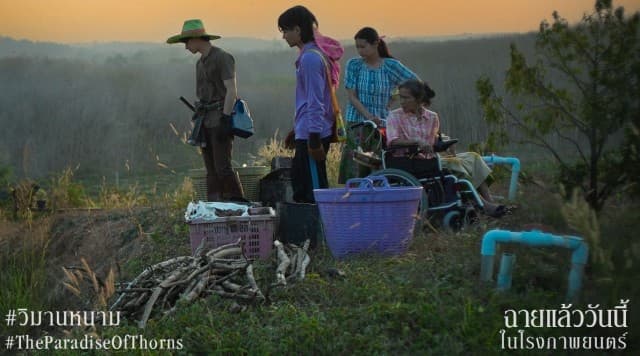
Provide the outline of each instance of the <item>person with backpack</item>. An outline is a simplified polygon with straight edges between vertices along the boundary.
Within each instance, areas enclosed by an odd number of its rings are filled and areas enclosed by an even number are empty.
[[[320,34],[317,29],[318,22],[313,13],[303,6],[294,6],[283,12],[278,19],[278,27],[288,45],[299,49],[299,55],[295,63],[296,69],[295,108],[294,128],[285,141],[285,146],[295,149],[291,173],[294,201],[300,203],[315,203],[313,188],[328,188],[328,180],[326,166],[326,155],[333,137],[333,128],[335,121],[331,92],[331,87],[338,83],[339,71],[338,61],[342,54],[342,48],[338,42]]]

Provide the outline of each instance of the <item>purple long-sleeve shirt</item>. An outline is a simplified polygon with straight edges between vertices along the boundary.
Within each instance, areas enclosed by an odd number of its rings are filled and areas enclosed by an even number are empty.
[[[309,138],[309,133],[320,133],[320,137],[324,138],[332,134],[332,127],[334,119],[330,90],[327,84],[327,80],[326,67],[320,54],[315,51],[320,51],[314,42],[309,42],[303,46],[301,53],[296,62],[296,107],[294,124],[295,138],[305,140]]]

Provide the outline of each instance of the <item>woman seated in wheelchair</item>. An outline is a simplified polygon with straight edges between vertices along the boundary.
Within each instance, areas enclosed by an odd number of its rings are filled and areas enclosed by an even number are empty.
[[[387,121],[387,147],[402,146],[419,146],[419,152],[412,157],[420,159],[430,159],[436,157],[434,149],[440,128],[440,121],[437,113],[428,109],[435,92],[425,83],[419,80],[412,79],[404,82],[399,86],[399,94],[401,107],[390,112]],[[472,152],[465,152],[446,157],[441,157],[442,168],[448,169],[457,175],[463,175],[470,180],[484,202],[484,211],[488,216],[501,217],[506,211],[504,206],[494,203],[487,182],[490,177],[491,171],[479,154]],[[408,149],[392,149],[392,155],[408,155]]]

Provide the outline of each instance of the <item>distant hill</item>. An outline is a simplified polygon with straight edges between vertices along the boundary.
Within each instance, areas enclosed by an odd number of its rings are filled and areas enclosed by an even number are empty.
[[[75,58],[94,59],[98,57],[109,57],[121,55],[127,57],[142,53],[149,54],[156,54],[171,57],[177,52],[182,57],[183,45],[168,45],[162,42],[101,42],[66,44],[50,42],[36,42],[28,40],[19,40],[0,35],[0,58],[30,56],[56,58]],[[286,43],[280,39],[267,40],[247,37],[227,37],[215,41],[215,44],[233,53],[244,53],[256,51],[277,51],[289,49]],[[518,36],[514,34],[474,34],[464,33],[455,35],[423,37],[397,37],[389,39],[389,43],[418,42],[423,43],[495,38]],[[353,39],[342,39],[343,46],[353,46]]]
[[[160,48],[177,48],[184,49],[184,46],[180,44],[169,45],[163,42],[154,43],[150,42],[107,42],[103,43],[87,43],[73,44],[72,46],[79,48],[89,49],[100,52],[120,53],[124,55],[146,50],[152,50]],[[234,52],[246,52],[266,50],[279,50],[289,48],[282,40],[266,40],[243,37],[226,37],[214,41],[214,44]]]
[[[56,57],[61,56],[73,49],[70,46],[51,42],[35,42],[27,40],[16,40],[9,37],[0,36],[0,57],[38,56],[46,55]]]
[[[69,44],[64,44],[49,42],[37,42],[26,40],[16,40],[12,38],[0,36],[0,58],[27,56],[57,58],[89,58],[97,56],[108,56],[121,55],[127,57],[142,52],[159,52],[169,56],[172,52],[181,54],[185,46],[177,45],[169,45],[161,42],[157,43],[147,42],[104,42]],[[281,40],[265,40],[241,37],[229,37],[215,41],[215,44],[234,53],[271,50],[283,50],[289,47]]]
[[[477,34],[471,33],[463,33],[459,34],[452,35],[434,36],[419,36],[397,37],[390,38],[388,42],[392,43],[395,42],[442,42],[462,40],[476,40],[496,38],[513,37],[517,37],[521,35],[526,35],[528,34],[514,33],[481,33]]]

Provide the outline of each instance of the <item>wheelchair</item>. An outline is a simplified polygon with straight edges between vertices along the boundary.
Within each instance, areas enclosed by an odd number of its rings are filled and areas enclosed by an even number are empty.
[[[448,230],[457,231],[466,227],[478,221],[477,209],[483,209],[484,204],[475,188],[469,180],[461,179],[442,167],[440,157],[437,153],[434,158],[424,158],[417,145],[386,147],[385,128],[378,127],[373,121],[364,121],[350,126],[354,129],[361,126],[367,132],[354,153],[354,159],[358,164],[368,166],[373,170],[370,176],[384,176],[392,186],[420,186],[424,188],[419,206],[418,221],[427,221],[432,226],[440,226]],[[440,139],[434,147],[435,153],[444,151],[457,140],[444,141]],[[379,149],[379,155],[374,152],[364,152],[361,148],[363,145]],[[399,155],[393,153],[399,150],[403,150],[405,154]]]

